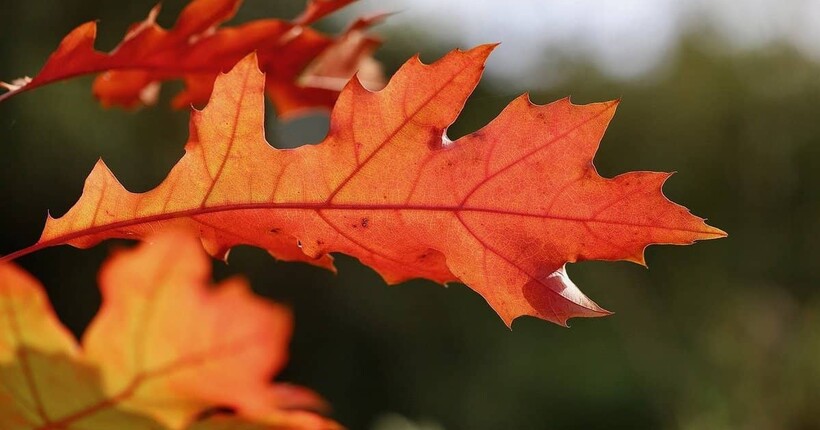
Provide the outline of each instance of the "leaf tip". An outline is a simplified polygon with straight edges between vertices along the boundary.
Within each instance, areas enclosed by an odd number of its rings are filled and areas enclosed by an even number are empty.
[[[548,317],[540,313],[529,313],[514,315],[499,315],[508,329],[512,330],[513,323],[526,316],[548,321],[565,328],[572,328],[567,322],[573,318],[594,318],[612,316],[614,312],[605,309],[590,301],[589,306],[583,306],[583,312],[570,315],[553,315]]]
[[[101,181],[106,182],[112,181],[118,184],[120,183],[116,178],[111,170],[107,166],[102,158],[98,158],[98,159],[87,178],[85,184],[84,190],[96,183]]]
[[[480,59],[482,63],[487,61],[486,60],[494,50],[494,49],[500,45],[499,41],[496,43],[491,43],[479,45],[464,52],[466,55]]]
[[[602,106],[604,111],[609,110],[616,110],[619,105],[621,101],[620,97],[612,100],[601,102],[596,102],[587,104],[581,103],[575,103],[571,95],[568,95],[563,98],[556,101],[555,103],[566,103],[574,107],[593,106]]]
[[[703,230],[697,231],[698,235],[693,237],[689,244],[692,244],[700,240],[710,240],[728,237],[728,233],[721,229],[707,224],[707,219],[700,217],[691,213],[690,209],[681,206],[689,215],[699,221],[700,227]],[[658,187],[664,199],[673,204],[679,206],[678,204],[671,201],[663,191],[663,188],[671,177],[678,173],[676,170],[671,172],[661,173],[661,178]]]
[[[482,44],[469,49],[464,50],[459,48],[452,50],[438,60],[428,64],[422,61],[418,52],[410,58],[407,63],[416,63],[425,66],[430,66],[439,63],[446,63],[446,59],[451,60],[464,57],[475,60],[483,65],[491,53],[500,43],[493,43],[491,44]]]
[[[708,234],[711,234],[715,236],[714,238],[717,239],[721,238],[725,238],[729,236],[727,232],[719,228],[707,225],[708,229]]]
[[[230,71],[222,73],[225,75],[242,70],[254,71],[260,74],[264,74],[259,66],[258,58],[258,54],[256,50],[255,50],[248,54],[240,60],[232,67]]]
[[[88,21],[82,24],[69,33],[67,37],[74,36],[81,36],[85,38],[96,39],[98,20],[91,20],[93,21]]]

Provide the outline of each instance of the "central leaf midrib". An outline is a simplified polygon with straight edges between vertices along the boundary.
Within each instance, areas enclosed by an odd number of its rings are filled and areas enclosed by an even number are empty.
[[[441,212],[478,212],[491,214],[541,218],[559,221],[621,225],[625,226],[657,228],[678,231],[691,231],[701,233],[711,233],[707,230],[691,230],[648,224],[624,221],[575,217],[569,216],[528,212],[522,212],[493,208],[462,206],[405,205],[399,204],[384,205],[350,204],[304,203],[266,203],[247,203],[195,208],[166,213],[151,215],[100,225],[46,240],[40,245],[62,243],[74,239],[113,229],[173,219],[225,212],[251,210],[292,210],[325,211],[337,210],[348,211],[418,211]]]

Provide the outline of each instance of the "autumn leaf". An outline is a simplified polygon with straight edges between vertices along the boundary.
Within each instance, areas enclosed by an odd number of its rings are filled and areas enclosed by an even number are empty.
[[[198,233],[210,254],[225,258],[230,248],[241,243],[265,248],[276,258],[333,267],[329,252],[341,252],[356,257],[392,283],[422,277],[442,283],[460,281],[481,294],[508,325],[519,316],[530,315],[564,325],[569,318],[608,315],[570,281],[564,269],[565,263],[586,260],[626,260],[644,264],[643,250],[650,244],[689,244],[696,240],[718,238],[726,235],[665,198],[660,190],[669,173],[631,172],[609,179],[599,177],[591,161],[617,104],[613,102],[573,105],[567,98],[544,106],[533,105],[525,95],[516,99],[487,126],[452,143],[445,135],[477,83],[493,46],[481,46],[465,52],[455,51],[429,66],[413,58],[398,71],[384,90],[370,93],[355,79],[343,90],[332,113],[329,136],[320,144],[291,150],[275,150],[265,141],[263,126],[264,79],[251,55],[217,81],[210,104],[202,111],[193,111],[186,153],[158,188],[142,194],[129,193],[100,160],[88,178],[81,199],[60,219],[49,218],[38,244],[5,257],[9,259],[49,246],[68,244],[85,249],[109,237],[140,238],[159,228],[177,227]]]
[[[314,0],[309,2],[307,10],[293,22],[273,19],[258,20],[234,27],[218,27],[224,22],[233,17],[242,0],[193,0],[181,13],[174,27],[169,30],[159,27],[155,21],[160,9],[158,5],[152,9],[145,21],[133,25],[118,46],[108,54],[94,50],[96,22],[87,22],[69,33],[36,76],[1,84],[10,91],[0,95],[0,101],[24,91],[81,75],[102,73],[94,80],[93,93],[104,106],[136,107],[141,104],[153,104],[157,98],[160,82],[172,79],[183,79],[186,88],[171,102],[177,108],[207,102],[216,76],[250,53],[257,52],[262,69],[268,73],[270,94],[281,116],[295,115],[310,109],[330,109],[345,82],[361,68],[373,89],[383,86],[380,66],[370,57],[380,42],[364,32],[368,27],[379,20],[380,15],[359,20],[339,37],[328,36],[305,26],[348,4],[353,0]],[[319,79],[309,69],[318,67],[324,72]]]
[[[253,296],[245,282],[234,278],[212,288],[208,284],[211,263],[194,237],[174,231],[151,239],[136,249],[117,253],[100,271],[103,305],[84,335],[81,347],[59,322],[38,282],[10,263],[0,263],[0,391],[0,428],[40,430],[181,429],[193,424],[199,414],[216,407],[236,409],[238,416],[213,416],[189,428],[202,430],[228,428],[225,423],[248,429],[336,429],[338,425],[311,412],[291,410],[296,407],[321,408],[323,402],[307,390],[268,382],[283,367],[292,324],[290,313],[283,308]]]

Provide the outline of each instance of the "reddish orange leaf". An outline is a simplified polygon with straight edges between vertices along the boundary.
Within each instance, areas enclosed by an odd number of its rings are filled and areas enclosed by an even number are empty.
[[[91,22],[79,26],[66,37],[33,80],[27,78],[3,85],[11,91],[0,95],[0,101],[21,92],[80,75],[102,73],[93,83],[93,92],[103,105],[131,107],[155,103],[161,81],[182,78],[187,86],[172,102],[176,108],[207,102],[216,75],[232,67],[237,61],[252,52],[258,52],[262,69],[268,73],[270,93],[281,116],[293,115],[308,109],[330,108],[343,85],[360,67],[364,67],[373,87],[378,88],[382,85],[382,77],[371,55],[380,42],[364,32],[376,19],[360,21],[336,39],[304,26],[348,4],[353,0],[312,0],[303,15],[294,22],[271,19],[253,21],[233,28],[217,26],[234,16],[242,0],[193,0],[181,13],[174,27],[167,31],[156,24],[159,6],[153,8],[145,21],[133,25],[118,47],[107,54],[94,50],[97,23]],[[318,81],[305,71],[315,63],[324,65],[325,79]]]
[[[192,424],[200,413],[214,407],[233,407],[241,417],[224,417],[195,424],[197,429],[224,428],[225,422],[261,429],[333,429],[339,426],[311,412],[289,411],[295,407],[323,407],[320,398],[288,385],[273,385],[268,381],[284,366],[292,322],[288,310],[253,296],[245,282],[234,278],[214,288],[207,286],[211,263],[195,239],[179,232],[160,236],[134,250],[118,252],[102,269],[100,277],[103,305],[84,336],[81,348],[60,324],[36,281],[9,263],[0,264],[0,400],[0,429],[182,429]]]
[[[627,260],[643,264],[643,249],[650,244],[685,244],[726,235],[665,198],[660,190],[668,173],[632,172],[608,180],[599,176],[591,162],[617,102],[574,105],[566,99],[543,106],[532,105],[525,96],[519,97],[485,128],[452,142],[444,135],[478,81],[492,46],[481,46],[466,52],[453,52],[431,65],[423,65],[416,57],[405,64],[382,92],[368,92],[354,79],[341,94],[331,117],[331,131],[322,144],[278,151],[265,143],[263,125],[263,78],[251,56],[218,79],[209,105],[201,112],[193,112],[186,153],[162,184],[143,195],[127,192],[101,161],[91,172],[79,202],[60,219],[49,218],[39,243],[5,258],[12,258],[45,247],[66,243],[85,248],[111,237],[139,238],[157,229],[172,226],[198,232],[210,254],[223,257],[236,244],[252,244],[266,249],[277,258],[331,267],[329,252],[343,252],[376,269],[390,284],[419,277],[441,282],[462,281],[483,296],[509,326],[517,316],[531,315],[561,324],[571,317],[589,317],[609,314],[585,296],[566,276],[564,264],[581,260]]]

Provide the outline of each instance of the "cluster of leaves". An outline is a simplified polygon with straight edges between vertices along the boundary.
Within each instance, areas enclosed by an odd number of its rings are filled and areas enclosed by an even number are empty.
[[[351,254],[393,283],[415,278],[464,283],[483,296],[507,325],[525,314],[564,325],[569,318],[602,316],[609,313],[584,295],[565,274],[565,263],[583,260],[626,260],[644,264],[643,251],[650,244],[685,244],[726,235],[663,196],[661,188],[669,173],[631,172],[609,179],[599,176],[591,162],[618,102],[573,105],[567,98],[541,107],[520,96],[486,127],[453,142],[445,135],[479,80],[493,45],[452,52],[429,66],[411,58],[383,88],[371,53],[378,42],[364,31],[380,17],[360,19],[339,37],[327,37],[305,26],[351,0],[313,0],[295,21],[261,20],[233,28],[217,27],[235,13],[239,0],[195,0],[185,9],[171,31],[155,25],[156,8],[147,20],[132,27],[120,45],[108,55],[93,51],[94,23],[84,24],[67,36],[36,77],[14,82],[0,99],[55,81],[86,73],[100,73],[93,90],[104,105],[132,106],[152,101],[159,81],[181,77],[187,88],[173,102],[179,107],[210,100],[202,111],[193,110],[185,155],[156,189],[138,194],[127,191],[100,160],[90,174],[78,203],[60,218],[49,218],[38,243],[0,258],[1,329],[0,364],[11,382],[0,393],[0,412],[9,410],[9,428],[58,429],[79,421],[82,428],[102,428],[115,420],[176,428],[332,428],[337,425],[312,413],[289,410],[321,405],[310,392],[268,384],[269,377],[281,367],[290,324],[286,311],[250,297],[238,280],[212,291],[204,287],[207,266],[193,237],[214,257],[226,259],[230,248],[240,244],[259,246],[280,260],[304,262],[334,270],[331,252]],[[7,261],[46,247],[66,244],[85,249],[109,238],[140,238],[154,243],[115,257],[101,272],[104,305],[79,348],[58,324],[37,285]],[[333,105],[330,132],[322,143],[293,150],[275,150],[264,139],[264,99],[267,92],[282,115]],[[237,412],[231,419],[207,411],[225,407]],[[166,236],[155,236],[157,231],[174,231]],[[347,80],[358,69],[360,78]]]
[[[167,31],[154,22],[161,8],[156,5],[144,21],[133,24],[119,45],[108,54],[94,50],[97,22],[84,23],[67,35],[34,78],[24,77],[1,85],[10,91],[0,95],[0,101],[25,91],[55,82],[86,74],[99,74],[93,84],[93,93],[104,106],[132,107],[156,103],[160,82],[172,79],[183,79],[186,88],[172,100],[175,108],[186,108],[193,104],[203,104],[208,100],[214,80],[220,72],[230,69],[237,61],[253,52],[257,52],[260,68],[267,74],[266,90],[283,118],[308,110],[331,108],[341,88],[357,70],[371,89],[383,87],[381,68],[371,55],[381,42],[364,31],[384,16],[378,15],[359,19],[338,37],[325,35],[307,26],[353,1],[349,0],[311,0],[305,12],[293,21],[270,19],[257,20],[235,27],[219,27],[222,23],[233,17],[243,0],[193,0],[181,13],[174,27]]]

